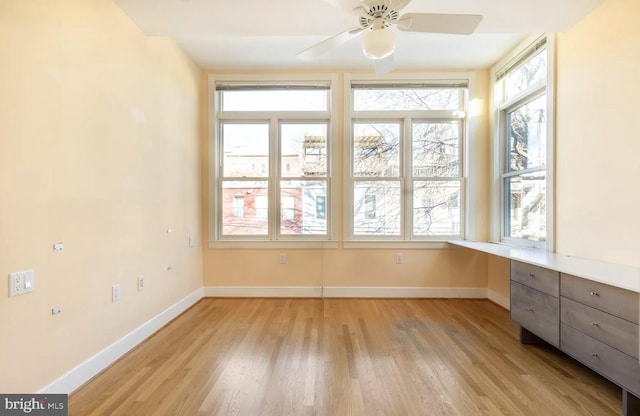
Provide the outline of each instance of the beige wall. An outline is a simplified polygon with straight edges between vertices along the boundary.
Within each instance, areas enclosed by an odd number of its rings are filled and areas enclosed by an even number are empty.
[[[204,249],[204,286],[347,286],[384,287],[388,286],[409,287],[463,287],[486,288],[486,257],[467,250],[433,249],[420,250],[399,248],[381,249],[345,249],[340,242],[338,249],[311,250],[263,249]],[[488,204],[489,150],[488,103],[489,79],[488,70],[475,71],[476,85],[476,98],[472,104],[473,111],[477,114],[478,121],[471,132],[472,148],[472,175],[476,185],[475,192],[470,195],[471,217],[475,224],[471,238],[482,240],[488,235]],[[343,211],[342,173],[343,157],[340,153],[332,181],[340,187],[337,217],[339,228],[338,234],[342,237]],[[338,149],[344,149],[342,107],[335,114],[339,126]],[[287,255],[287,264],[278,264],[278,255],[283,252]],[[404,264],[396,264],[396,253],[404,254]],[[211,185],[206,168],[203,172],[203,183]],[[208,136],[204,136],[203,148],[208,149]],[[340,94],[343,73],[338,73]],[[208,196],[208,188],[204,187],[204,193]]]
[[[37,391],[162,311],[202,286],[200,167],[200,102],[201,72],[171,40],[146,37],[110,0],[0,1],[0,207],[0,311],[0,391],[4,393]],[[8,299],[7,273],[35,269],[35,292]],[[121,302],[111,304],[111,285],[121,283]],[[140,292],[136,292],[136,277],[144,274],[146,287]],[[197,248],[188,248],[188,234],[198,237]],[[54,242],[65,242],[64,250],[56,253],[51,249]],[[51,316],[51,308],[61,306],[62,314]]]
[[[492,296],[496,296],[501,298],[506,302],[508,301],[510,294],[510,260],[502,257],[487,254],[487,286]]]
[[[326,249],[322,250],[218,249],[212,249],[205,252],[204,267],[204,286],[286,286],[371,287],[427,287],[450,288],[487,288],[487,260],[484,254],[468,250],[446,249]],[[278,255],[282,252],[286,253],[287,264],[278,264]],[[396,264],[396,252],[403,253],[403,264]]]
[[[557,198],[556,227],[557,251],[561,253],[636,266],[640,266],[640,184],[640,135],[638,127],[638,109],[640,62],[640,3],[636,0],[607,0],[572,29],[558,36],[557,142],[556,185]]]

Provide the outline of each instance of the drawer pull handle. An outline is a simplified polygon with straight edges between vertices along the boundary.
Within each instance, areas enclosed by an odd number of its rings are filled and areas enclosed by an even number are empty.
[[[592,296],[599,296],[599,293],[595,291],[591,291],[590,294]]]
[[[591,325],[597,327],[599,327],[599,324],[596,322],[591,322]]]
[[[599,357],[598,353],[592,353],[591,356],[595,358],[599,358]]]
[[[528,312],[533,313],[534,313],[534,309],[528,309]]]
[[[535,278],[535,274],[531,273],[528,273],[528,276],[531,278]]]

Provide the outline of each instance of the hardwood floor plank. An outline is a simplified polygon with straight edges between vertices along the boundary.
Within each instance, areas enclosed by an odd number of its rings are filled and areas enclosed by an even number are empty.
[[[508,312],[486,300],[421,299],[204,299],[72,395],[69,401],[69,415],[187,415],[291,416],[378,415],[434,415],[441,416],[561,414],[565,416],[592,415],[604,416],[620,414],[620,389],[556,350],[519,344],[517,325],[510,321]]]

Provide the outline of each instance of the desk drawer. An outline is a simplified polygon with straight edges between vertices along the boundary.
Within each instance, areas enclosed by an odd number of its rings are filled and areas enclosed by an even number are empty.
[[[511,319],[517,322],[523,327],[548,342],[554,346],[558,347],[559,343],[559,299],[516,282],[511,281]]]
[[[637,359],[638,357],[638,342],[639,338],[638,325],[574,301],[565,297],[561,297],[561,322],[568,325],[577,330],[619,350]]]
[[[635,324],[639,324],[639,306],[640,294],[627,290],[585,279],[562,273],[561,276],[561,294],[563,296],[608,313],[612,315],[620,317]]]
[[[555,271],[532,265],[516,261],[511,261],[511,280],[515,281],[553,296],[558,297],[559,295],[559,273]]]
[[[561,324],[561,349],[568,354],[630,392],[636,395],[640,395],[640,364],[638,360],[615,349],[564,324]]]

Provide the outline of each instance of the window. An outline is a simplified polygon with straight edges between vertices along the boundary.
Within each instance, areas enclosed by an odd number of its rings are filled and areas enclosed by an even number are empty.
[[[468,80],[436,80],[432,82],[374,81],[348,80],[351,93],[348,110],[349,130],[347,197],[349,202],[347,238],[353,240],[441,240],[463,237],[463,205],[460,201],[464,199],[463,145],[465,141],[466,108]]]
[[[234,217],[239,218],[245,217],[244,216],[244,195],[234,195],[233,198],[233,205]]]
[[[364,194],[364,218],[368,220],[374,220],[376,217],[376,195],[368,194]]]
[[[549,179],[548,164],[551,124],[550,100],[548,96],[548,50],[547,39],[543,37],[523,49],[522,52],[496,72],[495,85],[495,92],[499,123],[498,137],[500,145],[500,174],[502,186],[501,199],[502,212],[501,221],[501,241],[538,246],[544,246],[547,239],[549,209],[548,205],[551,185]]]
[[[277,240],[330,239],[330,212],[326,209],[330,192],[330,85],[330,81],[288,82],[277,81],[268,83],[216,82],[214,91],[216,131],[213,142],[216,161],[213,176],[215,183],[214,198],[218,205],[212,212],[214,225],[213,234],[216,241],[235,240]]]
[[[324,195],[318,195],[315,197],[316,215],[316,219],[318,219],[322,220],[326,219],[326,196]]]

